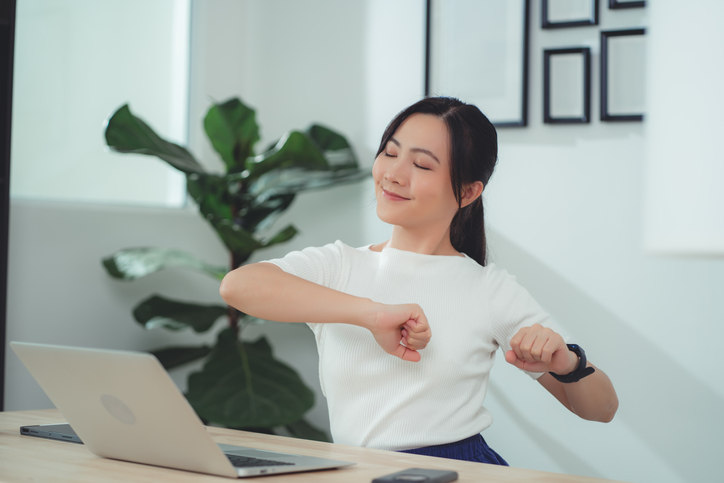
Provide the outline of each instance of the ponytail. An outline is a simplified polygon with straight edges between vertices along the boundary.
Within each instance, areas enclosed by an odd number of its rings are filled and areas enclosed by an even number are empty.
[[[467,255],[481,265],[485,267],[487,254],[487,245],[484,222],[484,213],[482,201],[482,197],[478,197],[475,201],[464,207],[458,210],[451,223],[450,232],[451,243],[456,250]]]

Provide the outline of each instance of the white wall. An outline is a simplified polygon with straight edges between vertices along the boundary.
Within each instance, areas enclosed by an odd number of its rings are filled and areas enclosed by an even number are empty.
[[[494,258],[513,272],[589,352],[590,358],[610,375],[618,391],[621,405],[614,422],[606,425],[585,422],[561,411],[557,403],[540,396],[540,390],[502,363],[493,374],[494,387],[489,402],[497,420],[487,435],[514,464],[633,481],[721,481],[724,471],[715,463],[724,421],[718,411],[724,404],[724,381],[712,360],[724,331],[724,303],[721,296],[724,285],[724,258],[655,257],[643,248],[645,129],[641,123],[612,124],[598,122],[599,54],[596,28],[572,29],[566,33],[539,30],[538,2],[533,2],[530,125],[526,130],[500,130],[500,164],[492,179],[486,201]],[[542,124],[542,48],[555,46],[563,34],[569,45],[590,45],[593,53],[592,121],[591,125],[562,127]],[[603,4],[600,21],[606,29],[646,26],[646,10],[611,12]],[[701,102],[692,91],[691,102]]]
[[[606,124],[595,121],[585,126],[542,125],[541,49],[558,40],[539,30],[538,2],[533,1],[529,128],[500,130],[500,161],[485,197],[493,260],[513,271],[613,379],[622,404],[614,422],[605,425],[577,420],[525,376],[500,361],[494,372],[488,404],[497,420],[484,436],[515,466],[641,482],[720,481],[723,474],[715,454],[723,428],[724,383],[712,361],[723,335],[724,260],[717,258],[656,257],[642,250],[642,196],[645,135],[642,124]],[[328,123],[349,135],[359,154],[369,162],[385,122],[402,107],[422,95],[422,1],[301,1],[196,2],[191,87],[191,148],[212,159],[200,133],[192,130],[212,99],[238,95],[257,109],[265,140],[314,120]],[[222,263],[226,256],[215,237],[193,212],[75,205],[60,206],[14,201],[11,214],[8,339],[147,349],[167,335],[146,333],[133,325],[127,309],[151,290],[173,284],[169,296],[197,292],[199,299],[218,297],[207,281],[182,273],[166,273],[130,285],[106,279],[98,258],[118,248],[136,244],[174,246],[205,254],[210,262]],[[369,182],[303,196],[279,224],[293,220],[303,231],[284,250],[341,238],[354,245],[383,239],[387,229],[375,220]],[[294,360],[309,383],[317,388],[313,341],[303,326],[268,324],[260,330],[271,333],[277,354]],[[46,404],[11,355],[7,356],[6,409],[41,407]],[[601,1],[602,21],[622,27],[647,20],[644,11],[610,13]],[[596,43],[596,28],[565,31],[566,41]],[[324,403],[320,400],[311,419],[325,425]],[[598,51],[593,50],[594,96],[598,91]],[[203,28],[204,19],[214,26],[213,31]],[[595,96],[593,118],[599,116]],[[258,256],[276,256],[278,249]],[[296,22],[281,20],[282,12]],[[220,42],[213,33],[224,33]]]
[[[720,7],[720,2],[713,0],[700,0],[696,2],[653,2],[650,9],[651,24],[656,27],[650,30],[649,75],[657,81],[650,84],[649,102],[652,115],[647,127],[649,133],[647,146],[648,156],[645,172],[645,244],[648,249],[664,254],[705,255],[724,256],[724,193],[720,183],[724,176],[724,164],[720,146],[709,141],[718,137],[724,129],[724,120],[717,107],[724,105],[724,91],[720,86],[720,80],[724,74],[724,56],[701,55],[701,51],[724,44],[724,31],[718,27],[719,17],[710,13]],[[694,99],[685,94],[692,91],[707,93]],[[699,19],[696,22],[680,22],[683,16]]]

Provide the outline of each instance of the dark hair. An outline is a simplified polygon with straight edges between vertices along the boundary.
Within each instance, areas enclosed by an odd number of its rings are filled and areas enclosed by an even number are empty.
[[[452,187],[459,206],[461,206],[464,186],[479,180],[486,186],[493,172],[497,159],[497,134],[495,128],[485,115],[475,106],[450,97],[428,97],[417,102],[399,113],[388,125],[383,135],[377,155],[383,151],[390,139],[405,120],[412,115],[418,113],[435,115],[445,122],[448,128],[451,145],[451,177]],[[480,264],[485,266],[487,247],[484,223],[484,211],[481,196],[467,206],[458,210],[451,223],[450,232],[451,243],[455,249],[468,255]]]

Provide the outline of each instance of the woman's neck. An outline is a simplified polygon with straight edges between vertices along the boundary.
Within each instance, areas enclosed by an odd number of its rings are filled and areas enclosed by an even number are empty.
[[[459,255],[459,252],[451,245],[449,229],[439,232],[432,230],[425,230],[422,233],[398,226],[394,226],[391,237],[385,244],[381,244],[380,248],[383,246],[428,255]]]

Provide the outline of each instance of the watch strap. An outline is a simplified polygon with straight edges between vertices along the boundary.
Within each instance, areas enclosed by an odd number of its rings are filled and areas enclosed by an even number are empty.
[[[551,372],[550,373],[555,379],[563,383],[571,383],[576,382],[585,377],[595,372],[594,367],[587,367],[587,360],[585,352],[581,347],[576,344],[567,344],[568,349],[576,354],[579,359],[578,364],[573,371],[565,375],[561,375]]]

